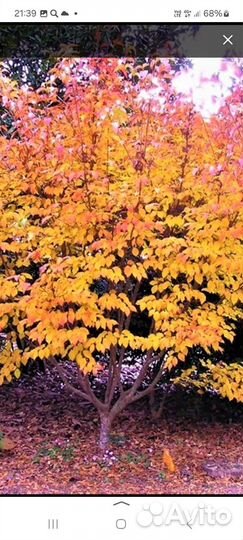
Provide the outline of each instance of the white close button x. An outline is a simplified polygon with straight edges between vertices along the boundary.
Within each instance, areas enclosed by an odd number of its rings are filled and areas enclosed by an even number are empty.
[[[233,42],[231,40],[233,37],[233,33],[232,35],[228,37],[224,35],[223,34],[223,38],[226,40],[223,42],[223,46],[224,45],[228,43],[231,45],[233,45]]]

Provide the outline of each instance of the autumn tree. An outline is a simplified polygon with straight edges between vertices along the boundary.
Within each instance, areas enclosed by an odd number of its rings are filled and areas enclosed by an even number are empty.
[[[180,363],[186,366],[187,356],[196,346],[211,354],[224,350],[224,343],[233,340],[236,322],[243,319],[243,276],[242,135],[242,87],[238,86],[217,115],[207,122],[172,88],[173,70],[169,61],[157,59],[150,62],[150,66],[136,65],[132,59],[64,60],[52,69],[47,81],[36,90],[18,88],[17,84],[2,76],[0,86],[2,102],[14,119],[15,133],[10,139],[1,135],[0,230],[0,330],[6,337],[6,345],[1,354],[1,384],[21,376],[21,367],[30,360],[44,359],[54,366],[66,385],[81,399],[93,404],[100,416],[100,446],[103,452],[107,447],[112,422],[126,406],[150,394],[166,372],[175,370]],[[127,351],[141,352],[143,359],[136,380],[126,389],[121,381]],[[79,368],[78,382],[71,384],[65,373],[64,358],[76,363]],[[96,394],[91,378],[102,370],[106,389],[102,397]],[[241,400],[242,375],[235,386],[228,384],[230,395]],[[58,78],[64,84],[65,94],[61,99],[54,81]],[[143,335],[137,329],[142,316],[145,328]]]

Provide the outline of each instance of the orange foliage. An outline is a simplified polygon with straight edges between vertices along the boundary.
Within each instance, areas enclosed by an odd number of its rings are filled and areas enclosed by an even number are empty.
[[[171,455],[169,450],[168,449],[164,449],[163,454],[163,463],[166,467],[169,472],[171,473],[175,473],[176,471],[176,466]]]
[[[208,352],[223,350],[224,340],[233,340],[235,322],[243,317],[243,243],[242,108],[242,87],[237,87],[217,115],[206,124],[200,115],[174,91],[171,85],[173,70],[167,61],[151,61],[149,67],[137,66],[134,60],[102,59],[79,60],[65,59],[52,70],[48,81],[35,91],[23,89],[4,77],[0,77],[0,94],[13,119],[15,130],[12,138],[0,137],[1,162],[0,167],[0,331],[8,336],[7,345],[1,355],[0,383],[11,380],[30,359],[68,358],[77,363],[83,374],[97,373],[96,353],[109,354],[115,351],[117,359],[123,349],[139,349],[152,357],[165,358],[164,367],[170,369],[186,359],[189,351],[196,345]],[[143,312],[151,318],[150,334],[145,338],[131,330],[130,320]],[[99,280],[105,280],[107,287],[105,294],[98,294],[96,285]],[[60,98],[55,82],[58,77],[64,84],[64,97]],[[141,289],[145,279],[150,282],[151,292],[142,296]]]

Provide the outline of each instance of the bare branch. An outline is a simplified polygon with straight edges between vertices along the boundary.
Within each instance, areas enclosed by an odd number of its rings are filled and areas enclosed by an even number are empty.
[[[85,389],[85,391],[88,397],[90,402],[96,407],[99,412],[106,412],[107,410],[107,405],[99,399],[96,396],[94,392],[91,387],[90,382],[87,375],[85,375],[83,384]]]
[[[155,377],[152,383],[145,389],[136,393],[130,400],[130,403],[134,402],[148,395],[152,392],[154,388],[161,378],[162,373],[161,368],[158,373]]]
[[[113,394],[115,392],[112,391],[113,387],[114,374],[116,369],[116,346],[112,346],[111,348],[110,355],[109,367],[108,376],[107,386],[105,396],[105,403],[109,403],[110,401],[110,397],[112,400]]]
[[[108,405],[110,405],[117,385],[121,386],[120,385],[121,366],[120,359],[118,365],[115,363],[114,367],[114,371],[113,380],[111,385],[109,394]]]
[[[53,358],[49,360],[49,363],[54,366],[65,386],[69,391],[77,395],[82,398],[86,401],[90,403],[91,402],[87,394],[81,390],[75,387],[69,382],[65,373],[65,372],[60,364]]]

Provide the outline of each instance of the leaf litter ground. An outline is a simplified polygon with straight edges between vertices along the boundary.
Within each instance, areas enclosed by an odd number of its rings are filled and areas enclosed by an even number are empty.
[[[0,430],[15,442],[14,450],[0,452],[0,494],[192,494],[243,494],[243,483],[242,479],[222,478],[212,479],[202,468],[206,461],[215,462],[219,460],[239,462],[242,458],[243,418],[242,407],[219,403],[215,399],[207,401],[177,391],[167,399],[162,418],[155,423],[151,422],[147,402],[138,403],[124,412],[113,426],[111,441],[111,452],[107,463],[101,463],[96,449],[99,432],[99,425],[96,413],[90,406],[83,406],[62,387],[59,378],[52,370],[48,369],[45,374],[26,375],[22,380],[0,388]],[[173,474],[168,472],[163,463],[163,449],[169,449],[178,470]]]

